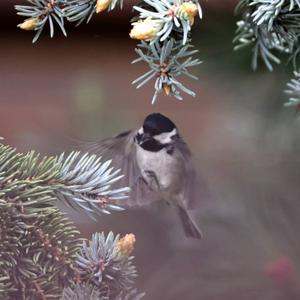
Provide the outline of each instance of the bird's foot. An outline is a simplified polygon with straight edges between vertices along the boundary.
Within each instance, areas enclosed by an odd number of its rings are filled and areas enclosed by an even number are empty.
[[[150,170],[145,170],[144,172],[147,177],[147,183],[151,191],[160,191],[161,189],[161,187],[157,177],[155,173],[156,172],[154,172]]]

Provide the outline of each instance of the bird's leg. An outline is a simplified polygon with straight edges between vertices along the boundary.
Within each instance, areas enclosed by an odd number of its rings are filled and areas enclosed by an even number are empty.
[[[147,181],[147,184],[152,191],[160,191],[162,189],[159,182],[157,177],[155,173],[156,172],[154,172],[150,170],[145,170],[144,172],[147,177],[148,179],[149,177],[149,181]]]
[[[156,191],[161,190],[161,187],[158,180],[156,175],[153,171],[149,170],[146,170],[142,173],[144,173],[144,176],[142,174],[137,177],[134,182],[131,186],[130,188],[133,190],[134,189],[140,184],[144,184],[148,187],[150,191]],[[146,180],[145,176],[147,176],[147,178]]]
[[[142,175],[139,175],[134,181],[132,185],[130,187],[131,189],[135,189],[140,183],[147,185],[147,183],[145,179]]]

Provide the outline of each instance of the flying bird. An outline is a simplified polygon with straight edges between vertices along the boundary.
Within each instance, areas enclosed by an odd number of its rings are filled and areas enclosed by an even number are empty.
[[[126,204],[130,206],[145,205],[156,200],[163,200],[172,205],[176,206],[186,236],[200,239],[202,235],[201,231],[195,221],[191,216],[190,211],[198,207],[204,194],[205,186],[198,178],[192,156],[188,146],[180,135],[176,125],[167,117],[159,113],[152,113],[145,118],[142,126],[138,129],[127,131],[110,138],[89,145],[89,151],[101,156],[105,159],[112,159],[112,165],[117,168],[120,168],[125,176],[118,184],[121,186],[128,186],[132,189]]]

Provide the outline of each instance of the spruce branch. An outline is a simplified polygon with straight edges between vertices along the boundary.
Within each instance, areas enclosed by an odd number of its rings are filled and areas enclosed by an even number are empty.
[[[131,291],[121,292],[117,297],[113,298],[109,298],[102,294],[101,295],[101,291],[93,286],[85,284],[78,284],[73,287],[74,288],[69,287],[64,290],[62,298],[59,300],[105,300],[109,299],[118,300],[139,300],[143,298],[145,294],[146,293],[140,293],[135,289],[129,290]]]
[[[27,17],[27,19],[22,23],[18,25],[21,29],[26,30],[32,30],[37,31],[35,35],[32,42],[35,43],[40,36],[46,24],[49,24],[50,34],[51,39],[54,35],[55,29],[55,24],[57,25],[65,36],[67,36],[64,23],[64,14],[62,10],[66,0],[27,0],[32,5],[16,5],[15,7],[18,15]]]
[[[292,106],[296,107],[297,111],[298,112],[299,112],[300,104],[300,72],[298,71],[294,71],[294,78],[290,80],[287,84],[288,89],[284,92],[289,95],[289,99],[285,104],[285,106],[289,107]]]
[[[29,212],[38,213],[40,208],[49,207],[58,199],[64,201],[72,207],[79,209],[83,209],[89,216],[94,217],[94,215],[104,213],[110,213],[110,210],[123,210],[120,207],[114,204],[114,200],[127,198],[127,194],[130,189],[126,187],[112,190],[110,185],[124,176],[119,175],[120,170],[114,170],[110,165],[112,161],[101,162],[98,156],[85,154],[81,157],[80,152],[72,152],[67,156],[63,154],[58,157],[54,157],[39,159],[39,156],[32,152],[25,154],[16,153],[14,149],[0,144],[0,186],[2,185],[2,192],[11,198],[13,205],[22,209],[26,207]]]
[[[63,154],[58,158],[58,162],[62,165],[60,171],[56,179],[57,185],[57,189],[55,192],[58,198],[63,200],[72,207],[78,208],[82,208],[87,214],[93,218],[95,214],[110,214],[110,211],[120,211],[122,208],[114,204],[114,200],[124,199],[128,197],[129,188],[127,187],[116,189],[111,189],[111,185],[123,177],[120,173],[121,169],[115,170],[112,166],[110,168],[111,160],[102,163],[101,158],[94,155],[90,155],[86,154],[81,156],[80,152],[73,152],[65,159]]]
[[[115,236],[111,231],[106,238],[104,233],[96,233],[92,236],[92,240],[87,243],[85,241],[79,255],[76,260],[76,267],[80,276],[80,280],[99,287],[105,287],[107,295],[110,297],[116,297],[122,290],[127,290],[133,286],[134,279],[137,275],[136,269],[132,262],[133,257],[128,253],[121,252],[118,243],[121,240],[119,235]]]
[[[64,288],[63,293],[61,300],[101,300],[106,299],[101,296],[101,292],[94,286],[85,284],[77,284],[73,287]]]
[[[180,94],[180,90],[192,96],[196,96],[194,92],[184,86],[181,82],[177,80],[177,76],[184,75],[193,79],[199,79],[190,73],[188,69],[201,63],[200,59],[193,59],[193,55],[199,51],[197,50],[190,49],[194,47],[189,43],[184,46],[182,46],[181,42],[176,42],[173,38],[165,41],[162,45],[159,41],[150,44],[143,41],[137,46],[136,52],[140,57],[132,62],[134,63],[144,61],[148,64],[150,70],[132,82],[139,88],[154,78],[155,80],[155,92],[151,103],[154,104],[159,94],[163,92],[167,95],[173,96],[179,100],[183,99]]]
[[[72,22],[77,22],[77,26],[84,21],[89,22],[95,13],[100,13],[106,10],[111,11],[119,4],[121,10],[123,6],[123,0],[26,0],[31,4],[27,5],[14,5],[18,15],[26,17],[25,21],[18,25],[21,29],[29,31],[37,31],[32,42],[34,43],[38,40],[46,25],[48,24],[50,31],[50,37],[53,38],[55,31],[55,27],[59,27],[63,34],[67,37],[67,33],[65,27],[65,20]]]
[[[89,23],[94,14],[100,13],[106,10],[111,11],[119,4],[120,9],[124,8],[123,7],[123,0],[70,0],[66,2],[63,12],[66,18],[70,22],[77,22],[76,26],[80,25],[83,22]]]
[[[72,283],[75,270],[73,264],[82,243],[78,237],[78,233],[73,224],[57,208],[50,211],[47,209],[37,215],[28,214],[25,208],[22,212],[14,207],[7,200],[7,203],[1,203],[0,210],[0,221],[1,225],[0,234],[1,251],[0,260],[0,271],[1,277],[7,278],[6,282],[6,286],[4,291],[8,299],[33,299],[34,297],[44,299],[57,299],[61,294],[62,289]]]
[[[0,299],[41,299],[45,300],[52,299],[68,299],[79,292],[75,285],[91,286],[91,293],[87,294],[90,288],[82,288],[83,295],[101,299],[112,299],[139,300],[143,295],[132,292],[133,280],[137,275],[135,267],[132,263],[132,252],[134,247],[135,237],[131,234],[127,235],[121,239],[111,233],[105,238],[104,234],[96,233],[88,244],[86,240],[79,238],[79,233],[72,222],[56,206],[58,200],[64,200],[72,206],[80,207],[92,215],[119,209],[118,207],[110,203],[111,199],[118,199],[126,197],[127,188],[111,190],[110,185],[121,177],[117,175],[120,171],[114,171],[110,166],[110,161],[102,163],[96,156],[86,154],[81,156],[79,152],[73,152],[67,156],[63,154],[57,157],[46,157],[42,158],[37,154],[30,152],[26,154],[18,153],[10,147],[0,144]],[[120,294],[124,298],[117,298]],[[79,293],[79,299],[83,299]]]
[[[191,44],[191,31],[196,15],[202,18],[202,10],[198,1],[170,0],[143,0],[138,6],[134,6],[134,9],[139,12],[139,15],[132,19],[132,25],[133,27],[130,33],[130,37],[141,41],[135,51],[140,57],[132,62],[145,61],[151,69],[132,82],[137,85],[137,89],[155,77],[155,83],[154,87],[155,91],[152,101],[154,105],[159,94],[163,92],[168,96],[172,96],[179,100],[183,100],[180,90],[192,96],[196,96],[194,92],[184,86],[176,77],[183,75],[195,79],[198,78],[189,73],[188,68],[198,65],[201,61],[192,57],[197,51],[189,49],[193,47]]]
[[[252,68],[256,70],[258,63],[258,57],[262,59],[268,69],[272,72],[273,68],[272,63],[280,64],[279,53],[287,54],[290,56],[294,56],[299,46],[300,22],[300,4],[298,0],[241,0],[237,8],[237,12],[242,14],[242,19],[237,22],[237,29],[234,43],[236,43],[235,50],[248,46],[252,47],[253,56],[252,61]]]
[[[97,0],[85,0],[79,1],[74,0],[76,1],[69,1],[66,6],[63,10],[65,16],[69,22],[77,22],[77,26],[79,25],[86,20],[86,23],[88,23],[96,12],[96,6]]]
[[[130,37],[141,41],[136,51],[140,57],[140,60],[144,60],[150,66],[150,71],[138,78],[134,83],[138,83],[137,88],[156,76],[155,91],[152,104],[155,102],[159,94],[164,91],[166,95],[174,96],[176,99],[183,100],[179,92],[182,91],[192,96],[196,95],[175,78],[180,75],[185,75],[194,79],[198,79],[188,72],[187,68],[200,64],[200,60],[191,58],[195,51],[187,51],[191,47],[191,30],[197,15],[202,19],[202,10],[198,0],[144,0],[139,4],[133,8],[140,14],[131,21],[133,27],[130,33]],[[18,15],[29,17],[19,27],[25,30],[35,30],[37,32],[32,42],[36,42],[43,30],[46,23],[49,23],[51,38],[54,34],[54,22],[58,24],[65,36],[67,34],[64,25],[64,19],[70,22],[76,22],[78,25],[85,21],[88,23],[94,14],[112,10],[119,4],[121,10],[123,6],[123,0],[27,0],[32,5],[15,5]],[[92,209],[84,204],[85,210]],[[91,198],[89,198],[89,203],[93,206]],[[186,59],[181,62],[179,61],[186,56]],[[143,48],[147,48],[144,54]],[[80,205],[79,200],[76,205]]]
[[[133,27],[130,36],[135,39],[144,40],[148,40],[153,43],[159,40],[162,42],[170,37],[175,32],[182,34],[182,44],[184,45],[187,43],[188,35],[191,30],[191,27],[194,23],[194,19],[197,14],[202,18],[202,10],[200,5],[197,1],[171,0],[144,0],[146,5],[144,8],[142,3],[140,6],[134,6],[134,9],[139,12],[138,21],[132,23]],[[147,26],[145,26],[144,22],[148,22],[149,29],[151,29],[151,22],[158,24],[150,36],[143,37],[143,29],[147,32]]]
[[[139,300],[146,294],[137,292],[133,287],[133,280],[137,275],[136,269],[132,264],[133,257],[130,256],[134,248],[135,238],[133,234],[129,234],[120,239],[119,235],[115,236],[111,231],[106,237],[103,232],[94,234],[89,242],[85,241],[79,253],[75,262],[75,267],[77,271],[78,277],[77,283],[70,287],[64,289],[61,300],[81,300],[85,299],[98,300],[105,300],[109,299],[118,300]]]
[[[289,89],[285,92],[291,95],[289,101],[284,106],[295,106],[299,109],[299,100],[298,81],[297,60],[300,49],[300,0],[241,0],[236,9],[237,13],[242,14],[242,19],[237,22],[237,29],[234,41],[236,45],[233,49],[237,50],[246,47],[252,47],[252,67],[255,71],[258,66],[258,61],[260,57],[269,71],[273,71],[273,63],[280,64],[281,61],[278,55],[286,56],[293,62],[294,72],[296,78],[291,80],[288,84]]]

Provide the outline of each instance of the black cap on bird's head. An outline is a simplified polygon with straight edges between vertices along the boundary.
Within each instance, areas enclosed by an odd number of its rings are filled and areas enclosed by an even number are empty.
[[[176,126],[170,119],[159,113],[152,113],[145,118],[143,125],[144,132],[149,134],[152,136],[158,135],[162,133],[165,133],[173,131],[176,127]]]
[[[178,136],[176,126],[170,119],[159,113],[152,113],[145,118],[143,125],[137,132],[135,137],[135,141],[144,149],[149,151],[156,152],[170,145],[173,141],[175,136]]]

